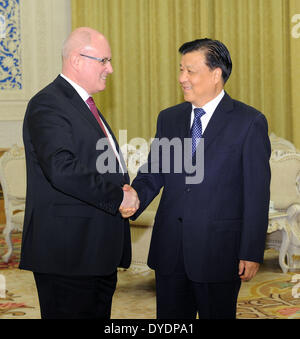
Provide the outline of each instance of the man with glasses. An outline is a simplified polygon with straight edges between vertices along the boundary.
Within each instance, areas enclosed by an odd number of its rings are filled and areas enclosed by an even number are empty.
[[[131,258],[130,230],[128,220],[121,217],[119,209],[126,208],[136,211],[139,205],[136,192],[128,186],[129,180],[125,165],[116,140],[109,126],[96,107],[92,95],[105,89],[107,77],[113,72],[110,47],[106,38],[95,30],[85,27],[81,27],[72,32],[63,45],[62,55],[63,59],[62,73],[50,84],[34,96],[29,102],[24,120],[23,135],[26,154],[27,176],[27,195],[20,268],[33,271],[38,291],[42,318],[110,318],[112,298],[116,286],[118,266],[127,268],[130,264]],[[98,166],[98,157],[104,152],[108,153],[110,167]],[[96,146],[99,141],[104,141],[105,147],[99,150]]]

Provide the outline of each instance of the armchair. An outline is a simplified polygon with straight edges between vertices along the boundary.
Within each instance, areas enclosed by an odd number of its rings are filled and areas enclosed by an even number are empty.
[[[282,253],[286,253],[286,267],[290,270],[295,270],[300,269],[300,152],[293,150],[284,150],[273,150],[270,161],[271,171],[271,183],[270,187],[271,197],[271,201],[273,201],[275,210],[286,213],[287,215],[287,221],[284,227],[284,235],[282,231],[278,241],[278,234],[272,234],[269,236],[276,238],[277,243],[283,243],[281,249]]]
[[[293,151],[296,151],[296,148],[294,144],[287,140],[283,138],[278,136],[272,132],[269,137],[270,138],[271,146],[272,150]]]
[[[11,233],[13,230],[22,231],[23,227],[25,205],[26,187],[26,170],[24,149],[14,145],[11,149],[3,154],[0,159],[0,180],[3,192],[4,200],[4,205],[6,221],[6,225],[3,232],[8,248],[7,253],[2,257],[4,262],[8,262],[12,254],[13,250],[11,239]]]

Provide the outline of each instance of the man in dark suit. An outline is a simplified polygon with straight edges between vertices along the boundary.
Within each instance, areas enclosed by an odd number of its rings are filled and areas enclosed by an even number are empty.
[[[110,45],[103,35],[92,29],[83,27],[75,30],[64,43],[62,73],[50,84],[34,96],[29,102],[24,120],[23,135],[26,154],[27,176],[27,193],[20,268],[33,271],[38,291],[42,318],[110,318],[112,298],[117,283],[117,267],[129,267],[131,259],[131,249],[129,223],[119,213],[120,206],[136,210],[139,203],[134,189],[123,191],[123,186],[129,184],[129,178],[116,140],[109,126],[97,109],[91,96],[96,93],[105,89],[107,76],[112,73]],[[100,161],[105,158],[109,165]]]
[[[186,43],[180,49],[181,59],[179,80],[186,102],[164,110],[158,115],[156,140],[166,140],[171,141],[179,138],[183,144],[187,138],[192,138],[191,147],[188,151],[194,153],[190,156],[195,163],[196,146],[200,139],[204,140],[204,162],[196,163],[195,169],[204,166],[203,181],[193,182],[187,179],[193,177],[185,166],[180,173],[173,163],[178,153],[170,148],[170,171],[164,171],[163,165],[164,155],[160,148],[157,156],[152,148],[147,162],[140,170],[132,185],[138,194],[140,201],[140,208],[132,218],[137,218],[163,187],[162,195],[155,219],[148,260],[148,265],[155,270],[157,294],[157,318],[195,318],[198,312],[199,318],[235,318],[237,298],[241,282],[250,280],[256,273],[263,258],[268,218],[270,171],[269,167],[270,145],[268,137],[267,122],[263,114],[253,108],[231,98],[223,89],[232,69],[230,54],[224,44],[218,41],[207,39],[201,39]],[[158,158],[158,171],[151,171],[152,165],[157,165]],[[189,158],[185,153],[182,159]]]

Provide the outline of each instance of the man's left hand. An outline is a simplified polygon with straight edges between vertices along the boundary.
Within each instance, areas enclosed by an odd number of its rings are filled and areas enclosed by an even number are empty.
[[[240,259],[239,268],[239,273],[240,277],[243,282],[248,281],[250,281],[256,274],[259,268],[260,264],[256,262],[241,260]]]
[[[128,218],[135,214],[139,207],[140,203],[137,193],[131,186],[127,184],[123,186],[123,190],[124,194],[123,200],[119,208],[120,213],[121,213],[123,218]]]

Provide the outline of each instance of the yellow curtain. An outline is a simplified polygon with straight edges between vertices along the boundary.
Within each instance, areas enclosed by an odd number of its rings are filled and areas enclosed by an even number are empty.
[[[230,50],[233,62],[233,72],[225,88],[232,97],[255,107],[263,112],[268,119],[270,131],[295,143],[300,149],[300,67],[299,63],[300,51],[300,40],[297,36],[300,31],[292,20],[296,14],[300,12],[300,0],[72,0],[72,23],[73,29],[80,26],[90,26],[102,32],[109,40],[112,50],[114,72],[111,76],[105,91],[96,95],[96,102],[118,136],[118,130],[128,130],[128,138],[141,137],[148,139],[154,136],[157,116],[160,110],[183,101],[178,81],[178,75],[180,58],[178,50],[182,43],[202,37],[210,37],[224,42]]]

